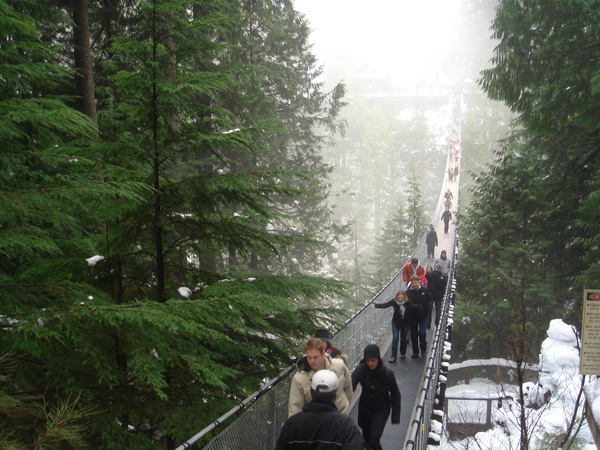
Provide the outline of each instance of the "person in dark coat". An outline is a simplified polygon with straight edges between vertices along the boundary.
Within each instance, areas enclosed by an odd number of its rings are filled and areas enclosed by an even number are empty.
[[[433,224],[430,224],[428,230],[425,241],[426,241],[427,251],[427,258],[434,258],[435,248],[438,244],[438,238],[434,228]]]
[[[413,306],[415,313],[413,321],[411,334],[414,334],[415,330],[417,331],[421,352],[421,356],[425,357],[426,355],[427,346],[426,335],[430,320],[429,319],[429,313],[432,307],[432,298],[429,289],[421,285],[419,276],[413,276],[411,279],[411,286],[406,290],[406,294]],[[413,358],[418,358],[418,352],[413,354]]]
[[[392,338],[390,363],[395,363],[397,359],[398,342],[400,342],[400,358],[405,360],[407,347],[408,335],[412,328],[411,327],[412,322],[411,305],[404,291],[398,291],[394,298],[384,303],[374,303],[375,308],[387,308],[392,307],[394,312],[392,318]],[[418,334],[411,336],[413,348],[413,352],[418,354],[419,350],[418,343]]]
[[[319,370],[312,376],[310,389],[312,400],[304,403],[301,411],[289,417],[282,427],[275,449],[280,450],[338,450],[342,449],[353,450],[363,450],[361,431],[351,418],[337,411],[336,405],[335,405],[339,383],[338,376],[331,370]]]
[[[385,366],[380,356],[380,350],[377,345],[371,344],[364,348],[364,358],[357,367],[352,374],[352,382],[354,389],[360,382],[362,390],[359,402],[358,417],[358,424],[363,433],[364,443],[373,450],[383,450],[380,441],[391,409],[391,424],[399,424],[401,409],[401,394],[394,373]]]
[[[444,223],[444,233],[447,234],[449,229],[449,223],[451,219],[452,221],[452,215],[448,207],[446,207],[444,213],[443,211],[441,219]]]
[[[427,288],[429,289],[435,308],[435,325],[438,326],[441,315],[441,307],[446,283],[441,272],[441,264],[437,263],[434,268],[428,265],[425,276],[428,282]],[[431,319],[431,311],[430,313],[430,321]]]

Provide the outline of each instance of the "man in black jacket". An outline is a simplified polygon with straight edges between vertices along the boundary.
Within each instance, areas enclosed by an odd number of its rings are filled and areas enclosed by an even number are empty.
[[[415,312],[415,318],[412,326],[417,328],[417,330],[422,357],[426,356],[427,345],[426,336],[427,331],[430,321],[430,312],[433,304],[431,293],[428,289],[420,284],[420,278],[414,274],[411,278],[411,284],[406,291],[406,294],[413,305]],[[418,354],[413,354],[412,358],[418,358]]]
[[[336,374],[329,370],[319,370],[313,376],[311,383],[311,392],[312,400],[304,404],[301,411],[289,417],[282,427],[278,441],[276,445],[276,450],[302,450],[306,449],[317,450],[361,450],[363,441],[360,430],[351,418],[338,412],[335,404],[339,382]]]

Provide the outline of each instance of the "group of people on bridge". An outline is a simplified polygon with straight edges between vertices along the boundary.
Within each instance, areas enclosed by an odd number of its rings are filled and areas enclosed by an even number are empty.
[[[275,450],[292,450],[315,449],[382,450],[381,439],[387,420],[391,416],[391,424],[400,424],[401,396],[393,371],[382,361],[380,349],[376,344],[370,344],[365,347],[362,360],[351,374],[347,366],[347,356],[332,343],[327,330],[319,330],[305,344],[305,355],[296,362],[296,371],[291,382],[288,404],[288,418],[282,427]],[[433,310],[435,309],[434,323],[437,329],[441,316],[441,308],[451,268],[451,261],[447,256],[446,250],[442,250],[439,257],[424,269],[417,258],[413,258],[402,267],[402,275],[407,289],[398,291],[394,298],[382,303],[374,303],[375,308],[393,308],[391,353],[389,363],[396,363],[398,359],[398,344],[400,348],[399,358],[405,361],[409,339],[412,344],[412,358],[427,357],[427,329],[431,328]],[[448,168],[449,181],[456,181],[458,174],[460,150],[456,136],[449,140],[450,161],[454,166]],[[444,211],[440,219],[444,222],[444,234],[449,232],[453,195],[449,187],[444,194]],[[427,258],[432,261],[438,241],[434,226],[430,224],[426,236]],[[349,416],[353,395],[359,384],[361,385],[357,424]]]
[[[322,449],[361,449],[382,450],[381,437],[390,414],[392,424],[400,424],[401,396],[394,373],[382,361],[380,349],[376,344],[370,344],[365,347],[362,360],[351,374],[347,366],[347,356],[332,343],[327,330],[321,329],[305,343],[305,355],[296,362],[296,371],[291,382],[288,403],[288,418],[282,427],[276,447],[277,450]],[[434,305],[435,309],[435,325],[439,324],[442,301],[451,267],[446,251],[442,250],[433,267],[424,268],[415,257],[402,268],[403,277],[408,289],[399,291],[393,299],[383,303],[374,303],[375,308],[393,308],[392,323],[392,345],[390,363],[396,363],[400,342],[400,358],[405,360],[409,334],[412,345],[412,358],[425,357],[427,352],[427,330],[430,326]],[[356,424],[349,416],[353,394],[360,383],[361,393],[358,406],[358,419]]]
[[[383,363],[379,347],[372,343],[365,347],[362,360],[351,375],[347,365],[347,356],[332,343],[327,330],[317,330],[314,337],[308,340],[305,345],[305,355],[296,362],[297,369],[291,381],[288,404],[288,420],[283,424],[276,447],[277,450],[317,449],[322,450],[337,449],[360,450],[367,448],[374,450],[382,450],[380,440],[390,413],[392,424],[400,424],[401,396],[394,373]],[[357,424],[348,416],[353,395],[360,383],[362,389],[359,401]]]
[[[396,363],[398,352],[398,342],[400,346],[400,359],[406,359],[406,354],[409,337],[412,344],[412,358],[426,357],[427,348],[427,329],[431,328],[433,309],[435,305],[435,326],[439,325],[441,314],[441,307],[451,267],[451,262],[447,255],[446,250],[442,250],[440,256],[435,262],[433,267],[429,264],[425,270],[416,257],[405,264],[402,270],[403,279],[407,285],[407,289],[398,291],[394,298],[384,303],[375,303],[375,308],[393,308],[392,325],[392,343],[390,363]]]

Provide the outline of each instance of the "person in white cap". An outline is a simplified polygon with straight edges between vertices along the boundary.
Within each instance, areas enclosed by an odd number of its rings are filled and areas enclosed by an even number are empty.
[[[337,375],[331,370],[319,370],[312,376],[310,390],[312,399],[304,404],[301,411],[289,417],[282,427],[276,446],[276,450],[305,450],[309,449],[328,450],[363,450],[361,431],[351,418],[338,412],[335,404],[338,393],[339,381]]]

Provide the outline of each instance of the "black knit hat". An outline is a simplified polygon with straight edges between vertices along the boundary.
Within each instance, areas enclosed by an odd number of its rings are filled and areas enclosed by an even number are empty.
[[[324,329],[320,329],[315,332],[315,337],[320,339],[327,343],[329,343],[331,342],[330,337],[328,330]]]
[[[364,352],[364,359],[379,358],[380,358],[380,350],[378,346],[374,344],[370,344],[365,347]]]

